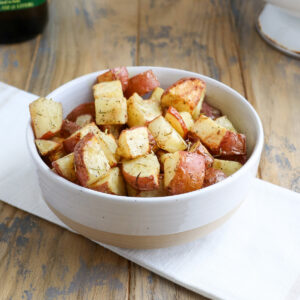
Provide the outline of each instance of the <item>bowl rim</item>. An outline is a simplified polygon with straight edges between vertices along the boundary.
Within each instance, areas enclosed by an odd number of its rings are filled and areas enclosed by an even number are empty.
[[[195,76],[200,77],[207,82],[211,82],[218,85],[223,89],[231,93],[237,98],[244,103],[253,115],[258,128],[257,133],[257,137],[253,151],[245,164],[237,171],[222,181],[205,188],[182,194],[159,197],[136,197],[115,195],[104,193],[83,187],[55,174],[46,164],[39,155],[34,143],[34,134],[31,125],[31,121],[29,120],[27,125],[26,134],[27,143],[31,156],[35,162],[53,180],[67,187],[76,191],[85,193],[89,195],[94,196],[108,200],[112,200],[131,203],[135,202],[144,203],[166,203],[176,201],[182,201],[199,196],[203,197],[206,194],[217,192],[218,190],[222,190],[223,186],[229,185],[235,181],[249,170],[260,158],[264,142],[264,136],[262,123],[257,113],[251,104],[239,93],[227,85],[217,80],[198,73],[174,68],[151,66],[127,66],[128,71],[151,69],[155,72],[155,70],[163,69],[167,71],[176,72],[184,72],[191,77]],[[86,78],[94,76],[95,78],[100,74],[105,72],[109,69],[105,69],[83,75],[76,78],[61,85],[46,96],[47,97],[52,97],[59,93],[63,89],[69,88],[69,87]]]

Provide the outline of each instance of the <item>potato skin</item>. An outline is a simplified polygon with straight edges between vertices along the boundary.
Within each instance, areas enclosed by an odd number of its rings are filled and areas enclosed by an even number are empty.
[[[201,113],[205,114],[208,117],[212,118],[214,120],[219,117],[223,115],[222,114],[220,110],[210,105],[205,101],[203,101],[201,111]]]
[[[245,155],[246,153],[246,136],[243,134],[237,134],[228,130],[222,140],[219,147],[219,150],[214,152],[213,154],[218,155],[226,156],[239,155]]]
[[[77,143],[74,150],[74,155],[75,169],[76,175],[78,180],[82,186],[87,186],[87,181],[88,183],[89,177],[88,172],[85,166],[83,155],[84,148],[86,144],[94,135],[93,133],[89,133]]]
[[[205,159],[205,164],[206,168],[208,168],[212,167],[214,159],[213,157],[204,146],[200,141],[199,139],[197,142],[193,144],[190,150],[190,152],[194,152],[198,154],[203,156]]]
[[[60,133],[62,137],[66,138],[68,137],[81,128],[79,125],[74,122],[67,119],[64,119],[62,123],[62,127]]]
[[[123,162],[122,167],[122,173],[125,180],[130,186],[137,190],[144,191],[158,189],[158,179],[160,168],[159,162],[155,154],[149,154],[143,157],[139,157],[129,161]]]
[[[97,179],[91,182],[88,167],[86,164],[85,157],[85,147],[87,147],[95,138],[97,141],[97,138],[93,132],[90,132],[81,139],[76,145],[74,151],[74,158],[75,170],[77,178],[81,185],[85,187],[95,182]],[[109,161],[105,161],[107,162],[104,162],[105,166],[105,169],[101,175],[105,175],[105,170],[106,172],[110,169],[108,162]],[[105,158],[107,160],[105,156],[103,152],[103,155]],[[101,174],[97,174],[98,177]],[[99,179],[101,178],[100,176]]]
[[[203,187],[206,187],[214,184],[223,180],[227,177],[224,172],[223,172],[220,170],[218,170],[212,167],[207,169],[206,168],[205,175],[203,185]]]
[[[148,70],[133,77],[129,79],[128,86],[125,92],[125,97],[128,98],[135,93],[136,93],[140,96],[142,96],[155,89],[155,88],[160,86],[160,84],[157,78],[154,74],[152,70]]]
[[[150,148],[150,152],[153,151],[153,152],[157,152],[159,148],[153,136],[149,130],[148,131],[148,136]]]
[[[179,113],[174,107],[170,106],[167,111],[165,117],[165,118],[172,126],[181,136],[181,137],[185,138],[188,132],[188,129],[182,117]]]
[[[87,102],[79,105],[75,108],[67,115],[66,119],[73,122],[76,122],[77,117],[88,114],[92,116],[93,120],[95,119],[95,106],[94,102]]]
[[[184,151],[180,151],[180,158],[178,162],[176,167],[175,174],[167,188],[169,194],[173,195],[185,193],[201,189],[204,181],[205,171],[205,160],[203,156],[196,153],[192,153]]]
[[[124,67],[119,67],[113,68],[106,72],[102,74],[97,77],[97,81],[98,83],[106,81],[109,81],[120,80],[122,87],[123,92],[127,89],[128,85],[129,76],[127,68],[123,66]]]

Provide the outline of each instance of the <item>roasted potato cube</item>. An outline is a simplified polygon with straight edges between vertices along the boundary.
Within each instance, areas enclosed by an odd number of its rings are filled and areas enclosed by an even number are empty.
[[[73,134],[64,140],[63,145],[66,152],[69,153],[73,152],[76,144],[85,136],[89,133],[91,132],[95,134],[98,134],[100,131],[98,127],[96,126],[94,122],[88,124],[82,128],[73,133]]]
[[[83,116],[89,115],[91,120],[89,123],[95,120],[95,103],[93,102],[87,102],[79,105],[75,108],[67,115],[66,119],[73,122],[77,123],[79,126],[77,119]],[[87,118],[86,116],[85,118]]]
[[[99,125],[103,125],[108,124],[112,125],[119,124],[125,124],[127,121],[127,104],[126,100],[123,96],[122,98],[99,98],[95,100],[96,112],[96,123]]]
[[[35,142],[37,148],[40,154],[43,156],[47,155],[52,152],[56,150],[60,147],[60,143],[55,142],[55,141],[39,139],[36,139]]]
[[[227,129],[219,125],[214,121],[210,118],[203,115],[201,115],[192,128],[191,131],[193,133],[200,138],[201,142],[203,142],[210,150],[214,152],[214,153],[219,151],[220,145],[227,131]]]
[[[161,103],[161,97],[164,92],[164,89],[163,89],[159,87],[158,87],[154,89],[152,93],[150,98],[148,99],[150,100],[157,101],[155,102]]]
[[[100,144],[99,139],[94,133],[90,132],[79,141],[76,145],[74,151],[74,160],[76,175],[79,182],[82,186],[86,187],[92,184],[100,179],[105,176],[110,168],[108,159],[106,157],[102,149]]]
[[[219,125],[215,121],[208,117],[201,115],[192,128],[191,132],[198,136],[205,146],[208,147],[212,154],[219,156],[223,156],[242,155],[246,154],[246,142],[244,134],[237,134],[226,129],[226,128]]]
[[[213,168],[220,170],[225,173],[226,176],[230,176],[242,167],[242,164],[240,163],[239,162],[226,160],[214,159]]]
[[[181,137],[185,138],[188,132],[189,131],[185,122],[177,110],[171,106],[170,106],[167,111],[165,117],[165,118],[180,135]]]
[[[238,134],[228,130],[227,131],[225,135],[220,144],[219,151],[215,152],[213,152],[214,155],[226,157],[237,156],[241,156],[246,155],[246,138],[244,134]]]
[[[99,141],[101,145],[101,147],[105,155],[108,160],[111,167],[113,167],[117,165],[118,161],[118,157],[116,153],[118,145],[117,144],[115,139],[113,135],[104,133],[100,131],[96,134],[99,139]]]
[[[149,123],[148,128],[153,136],[157,143],[158,147],[169,152],[175,152],[180,150],[184,150],[188,147],[187,146],[185,142],[173,127],[161,116],[160,116],[155,119]]]
[[[189,131],[190,131],[194,124],[194,121],[190,113],[188,112],[179,112],[179,113],[183,120],[188,130]]]
[[[185,193],[200,189],[201,189],[203,184],[205,173],[205,160],[203,156],[198,154],[184,151],[178,151],[167,156],[164,162],[164,183],[165,187],[170,195],[173,195]]]
[[[158,102],[153,100],[145,100],[138,95],[139,94],[134,93],[128,100],[127,102],[128,118],[128,123],[129,127],[139,126],[143,126],[148,124],[151,121],[157,117],[162,114],[161,108]]]
[[[44,98],[40,98],[30,103],[29,107],[32,123],[33,130],[36,138],[39,139],[48,139],[52,137],[60,131],[62,125],[63,117],[62,104],[49,99]]]
[[[125,124],[127,121],[127,104],[126,100],[123,95],[121,83],[118,79],[117,81],[102,82],[93,86],[93,90],[95,101],[96,124],[100,125],[104,125],[108,124],[112,125],[117,124]]]
[[[80,126],[74,122],[70,121],[67,119],[63,120],[63,121],[60,133],[61,135],[62,136],[66,138],[68,137],[81,128],[81,126]]]
[[[158,183],[158,179],[160,167],[157,157],[153,154],[148,154],[148,155],[136,158],[132,160],[124,161],[122,165],[122,170],[123,176],[126,182],[134,188],[138,190],[152,190],[158,188],[159,184]]]
[[[149,191],[140,191],[133,188],[128,184],[126,185],[127,187],[128,196],[139,197],[160,197],[167,196],[167,192],[165,188],[164,187],[164,176],[165,175],[161,174],[159,176],[159,185],[157,189]]]
[[[148,154],[150,152],[149,135],[147,127],[143,126],[144,127],[137,127],[129,129],[123,130],[120,135],[118,142],[119,145],[118,152],[119,155],[126,159],[131,159]]]
[[[125,92],[125,95],[127,99],[135,93],[140,94],[138,95],[142,96],[153,90],[160,85],[159,81],[158,80],[152,71],[153,70],[149,70],[147,71],[139,74],[129,79],[128,86]]]
[[[101,192],[116,195],[120,195],[125,196],[126,194],[125,184],[121,173],[119,168],[117,167],[113,167],[115,168],[111,168],[105,176],[88,187],[91,189]]]
[[[190,152],[194,152],[203,156],[204,156],[205,160],[205,164],[206,168],[211,168],[213,164],[214,159],[213,157],[208,151],[202,143],[198,140],[193,144],[192,145],[189,151]]]
[[[116,81],[103,82],[96,84],[93,87],[93,91],[94,99],[96,100],[100,98],[101,99],[103,98],[108,99],[112,98],[113,99],[118,99],[123,98],[123,94],[121,82],[118,80],[114,80]]]
[[[209,117],[214,120],[217,118],[219,118],[222,114],[220,110],[212,106],[205,101],[203,101],[201,110],[200,112],[204,114],[208,117]]]
[[[203,186],[204,187],[206,187],[214,184],[223,180],[227,177],[223,171],[216,169],[212,167],[207,169],[206,168],[204,181]]]
[[[222,126],[228,130],[233,132],[236,133],[237,133],[237,131],[234,127],[230,120],[226,117],[228,116],[224,116],[220,117],[216,119],[215,118],[215,122],[219,125]]]
[[[75,169],[74,164],[74,153],[71,153],[57,160],[52,162],[52,166],[58,175],[59,175],[70,181],[75,182],[77,178],[76,177]]]
[[[161,103],[163,107],[167,107],[172,106],[180,112],[185,111],[190,113],[195,120],[199,117],[202,104],[205,95],[206,87],[205,82],[200,79],[196,78],[182,78],[176,82],[167,89],[165,91],[161,98]]]
[[[118,67],[111,69],[104,73],[99,75],[97,78],[97,82],[99,83],[107,81],[112,81],[119,80],[121,83],[123,92],[127,89],[128,85],[129,75],[128,76],[128,71],[126,67]]]

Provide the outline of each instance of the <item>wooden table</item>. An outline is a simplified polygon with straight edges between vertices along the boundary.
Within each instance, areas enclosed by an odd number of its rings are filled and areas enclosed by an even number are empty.
[[[44,34],[34,40],[17,45],[0,46],[0,80],[39,95],[45,95],[62,84],[78,76],[94,71],[121,65],[148,65],[174,67],[198,72],[210,76],[227,84],[245,96],[257,110],[263,122],[265,133],[265,145],[258,176],[266,180],[287,188],[300,192],[300,95],[300,61],[285,56],[271,48],[262,41],[255,30],[255,21],[263,5],[262,1],[214,0],[91,0],[87,1],[51,0],[50,5],[50,21]],[[0,299],[204,299],[122,258],[82,237],[0,202]]]

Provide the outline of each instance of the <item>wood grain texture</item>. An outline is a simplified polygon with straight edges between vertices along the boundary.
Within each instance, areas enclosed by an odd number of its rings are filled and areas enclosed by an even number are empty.
[[[258,35],[254,28],[255,21],[264,4],[259,1],[243,1],[233,0],[231,5],[239,41],[241,63],[246,93],[247,98],[254,106],[261,118],[263,124],[265,136],[265,147],[262,156],[260,167],[260,174],[263,179],[298,192],[300,192],[300,141],[299,135],[300,129],[300,98],[299,94],[300,80],[300,61],[284,55],[266,44]]]
[[[109,67],[121,65],[151,65],[181,68],[205,74],[226,83],[247,97],[257,110],[263,122],[266,139],[260,170],[260,174],[263,179],[300,192],[300,124],[299,120],[300,106],[299,100],[300,61],[287,57],[266,45],[257,34],[254,27],[257,15],[262,7],[263,1],[219,0],[115,0],[89,1],[51,0],[50,5],[50,21],[43,35],[31,41],[18,45],[0,46],[0,80],[37,94],[45,95],[60,85],[80,75]],[[83,238],[0,202],[0,283],[1,299],[185,299],[205,299],[158,276],[138,266]]]

